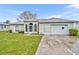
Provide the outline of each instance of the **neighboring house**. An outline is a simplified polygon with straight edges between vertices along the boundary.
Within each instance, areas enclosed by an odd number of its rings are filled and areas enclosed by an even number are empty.
[[[4,23],[6,22],[1,22],[0,25],[0,31],[8,31],[10,28],[10,24]]]
[[[71,28],[75,28],[79,29],[79,21],[68,20],[66,19],[54,18],[51,18],[47,19],[24,19],[23,21],[19,21],[14,23],[5,24],[7,23],[0,23],[0,31],[13,30],[11,31],[16,33],[20,31],[24,31],[24,33],[29,33],[29,34],[33,33],[46,34],[55,34],[53,35],[57,34],[61,35],[65,35],[69,34],[69,29]]]

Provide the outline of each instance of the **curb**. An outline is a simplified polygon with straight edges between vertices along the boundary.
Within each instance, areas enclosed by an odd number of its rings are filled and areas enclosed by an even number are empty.
[[[38,52],[41,45],[42,40],[43,42],[44,35],[41,39],[41,40],[36,51],[35,55],[38,55]]]

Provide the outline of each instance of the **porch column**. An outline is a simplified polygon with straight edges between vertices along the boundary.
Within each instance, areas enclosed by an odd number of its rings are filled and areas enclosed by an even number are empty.
[[[24,33],[26,33],[25,28],[25,22],[24,25]]]

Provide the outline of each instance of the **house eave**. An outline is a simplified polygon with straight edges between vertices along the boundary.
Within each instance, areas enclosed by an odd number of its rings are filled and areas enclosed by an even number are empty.
[[[76,23],[74,22],[38,22],[41,23]]]

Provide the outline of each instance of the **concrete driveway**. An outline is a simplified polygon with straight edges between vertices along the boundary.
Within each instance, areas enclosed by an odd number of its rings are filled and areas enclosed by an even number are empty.
[[[79,42],[77,37],[67,36],[56,36],[46,35],[44,36],[43,36],[41,41],[37,50],[36,55],[74,55],[79,54]]]

